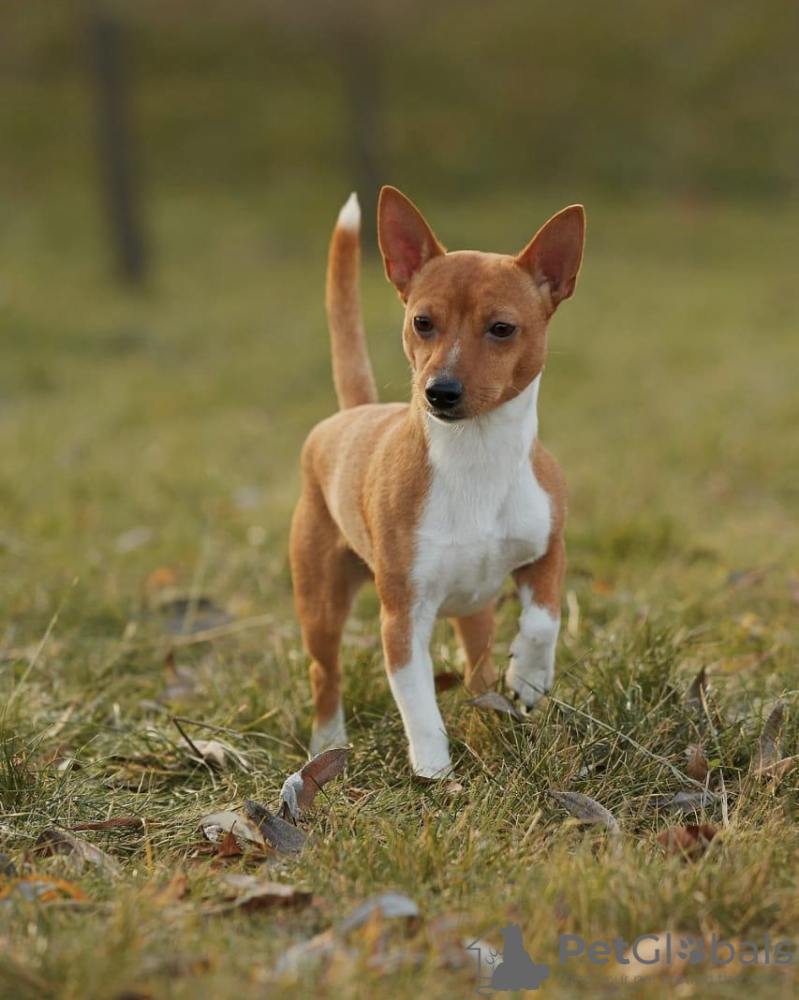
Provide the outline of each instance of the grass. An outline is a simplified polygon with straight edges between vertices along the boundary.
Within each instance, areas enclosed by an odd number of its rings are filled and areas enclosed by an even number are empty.
[[[375,595],[365,592],[346,637],[346,701],[353,747],[347,774],[326,788],[306,821],[318,842],[298,858],[267,867],[270,877],[314,892],[308,909],[203,915],[225,896],[224,871],[253,871],[246,858],[222,864],[197,853],[199,817],[252,798],[274,808],[282,779],[304,761],[311,712],[286,559],[287,526],[298,485],[297,454],[306,430],[334,408],[322,303],[325,241],[343,191],[298,231],[279,189],[231,196],[161,193],[150,206],[158,252],[153,282],[141,296],[122,292],[107,280],[87,196],[53,190],[20,202],[0,234],[0,746],[0,849],[22,874],[33,870],[74,883],[93,902],[80,908],[0,900],[0,996],[62,998],[472,995],[475,970],[446,967],[436,930],[444,917],[462,917],[456,937],[475,937],[499,921],[519,921],[528,953],[554,969],[543,994],[585,995],[556,963],[558,932],[605,940],[667,930],[755,941],[793,940],[799,928],[798,770],[771,786],[750,775],[761,726],[775,698],[787,698],[783,753],[798,753],[796,575],[799,570],[799,398],[795,390],[795,210],[706,204],[589,202],[589,250],[577,297],[555,319],[541,401],[542,436],[566,468],[570,486],[568,605],[553,698],[524,724],[469,709],[458,687],[440,695],[464,792],[417,786],[410,776],[403,733],[382,672]],[[275,978],[276,961],[290,946],[332,926],[366,897],[389,888],[411,896],[424,916],[414,936],[396,945],[409,961],[386,975],[344,958],[296,983]],[[447,245],[514,250],[558,204],[543,196],[424,206]],[[726,793],[700,814],[724,833],[695,865],[663,858],[654,836],[679,820],[657,800],[688,789],[686,747],[700,742]],[[384,399],[404,398],[408,379],[398,339],[400,308],[374,260],[363,274],[369,339]],[[159,580],[193,595],[207,595],[246,627],[210,642],[176,645],[152,605]],[[118,879],[30,853],[43,828],[136,816],[148,824],[82,834],[122,863]],[[578,790],[610,809],[622,827],[618,849],[602,831],[579,828],[547,794],[550,789]],[[184,725],[193,738],[223,738],[247,759],[220,771],[190,762],[171,714],[226,731]],[[459,652],[443,623],[434,637],[439,668],[459,670]],[[712,678],[707,717],[685,696],[701,665]],[[500,655],[513,637],[517,605],[510,591],[499,612]],[[740,996],[752,986],[680,986],[682,996]],[[763,995],[794,996],[792,980]],[[368,953],[374,928],[355,939]],[[179,682],[164,664],[172,647]],[[48,762],[53,755],[73,760],[65,770]]]

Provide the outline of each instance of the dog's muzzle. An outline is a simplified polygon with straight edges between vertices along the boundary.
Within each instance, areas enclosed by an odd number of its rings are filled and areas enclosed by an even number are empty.
[[[461,381],[449,378],[431,378],[425,388],[425,396],[434,414],[444,419],[457,419],[457,410],[463,399],[465,392],[465,387]]]

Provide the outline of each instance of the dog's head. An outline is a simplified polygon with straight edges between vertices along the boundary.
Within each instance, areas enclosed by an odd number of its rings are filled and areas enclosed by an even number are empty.
[[[397,289],[406,308],[403,343],[414,372],[414,394],[431,415],[447,423],[488,413],[522,392],[540,373],[545,361],[547,324],[559,303],[573,294],[583,254],[585,218],[582,206],[569,206],[551,218],[517,256],[472,251],[446,252],[417,208],[397,188],[383,187],[378,208],[378,236],[387,276]]]

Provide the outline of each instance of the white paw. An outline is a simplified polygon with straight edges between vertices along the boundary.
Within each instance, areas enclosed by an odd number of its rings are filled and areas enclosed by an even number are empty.
[[[520,630],[510,648],[511,664],[505,678],[508,686],[526,706],[532,707],[550,690],[554,679],[555,649],[559,628],[559,621],[543,608],[533,605],[525,610],[520,619]]]
[[[445,738],[443,747],[428,753],[416,753],[412,751],[411,760],[414,772],[417,776],[428,779],[445,779],[454,774],[449,755],[448,743]]]
[[[340,704],[335,714],[325,724],[315,725],[311,736],[310,749],[311,755],[315,756],[325,750],[334,747],[347,746],[348,740],[342,707]]]

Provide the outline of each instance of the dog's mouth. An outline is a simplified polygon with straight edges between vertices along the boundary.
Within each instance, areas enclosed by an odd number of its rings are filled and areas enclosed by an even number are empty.
[[[459,410],[447,409],[442,409],[428,406],[428,413],[435,419],[445,423],[455,423],[467,418],[466,414]]]

